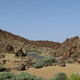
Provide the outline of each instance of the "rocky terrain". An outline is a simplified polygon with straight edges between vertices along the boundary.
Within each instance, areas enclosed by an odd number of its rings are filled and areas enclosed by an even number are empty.
[[[17,73],[17,71],[24,71],[22,70],[26,71],[26,69],[29,73],[29,70],[28,71],[29,67],[31,71],[31,69],[34,68],[39,68],[51,66],[57,66],[64,67],[69,63],[73,63],[77,64],[76,63],[80,64],[80,38],[77,36],[73,37],[69,39],[68,38],[62,43],[50,41],[34,41],[23,38],[17,35],[15,35],[9,32],[2,30],[0,30],[0,66],[2,66],[4,67],[1,67],[0,72],[6,71],[10,72]],[[30,73],[32,72],[30,71]]]

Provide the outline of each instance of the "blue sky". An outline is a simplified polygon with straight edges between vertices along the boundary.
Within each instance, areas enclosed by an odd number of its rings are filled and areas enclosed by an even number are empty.
[[[0,28],[4,30],[8,31],[21,36],[31,40],[47,40],[51,41],[62,42],[67,38],[69,38],[75,36],[80,36],[80,0],[0,0]]]

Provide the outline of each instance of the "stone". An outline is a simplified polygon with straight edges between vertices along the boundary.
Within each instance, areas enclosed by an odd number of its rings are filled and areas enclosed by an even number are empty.
[[[17,69],[18,71],[22,71],[26,69],[24,64],[21,64]]]

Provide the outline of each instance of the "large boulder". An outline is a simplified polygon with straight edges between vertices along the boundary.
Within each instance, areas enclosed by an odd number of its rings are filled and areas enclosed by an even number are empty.
[[[25,70],[25,66],[26,65],[22,64],[17,68],[18,71],[22,71]]]
[[[15,54],[16,57],[21,57],[25,56],[24,52],[23,52],[22,48],[18,50]]]

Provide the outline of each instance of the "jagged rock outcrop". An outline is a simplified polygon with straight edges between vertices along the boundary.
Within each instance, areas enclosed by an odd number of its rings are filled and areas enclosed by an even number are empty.
[[[80,40],[78,36],[68,39],[62,43],[60,48],[57,50],[56,49],[57,56],[63,56],[63,59],[68,59],[66,58],[71,57],[77,55],[78,55],[79,58],[80,56]]]
[[[23,52],[22,48],[18,50],[15,54],[16,57],[21,57],[25,56],[24,52]]]

